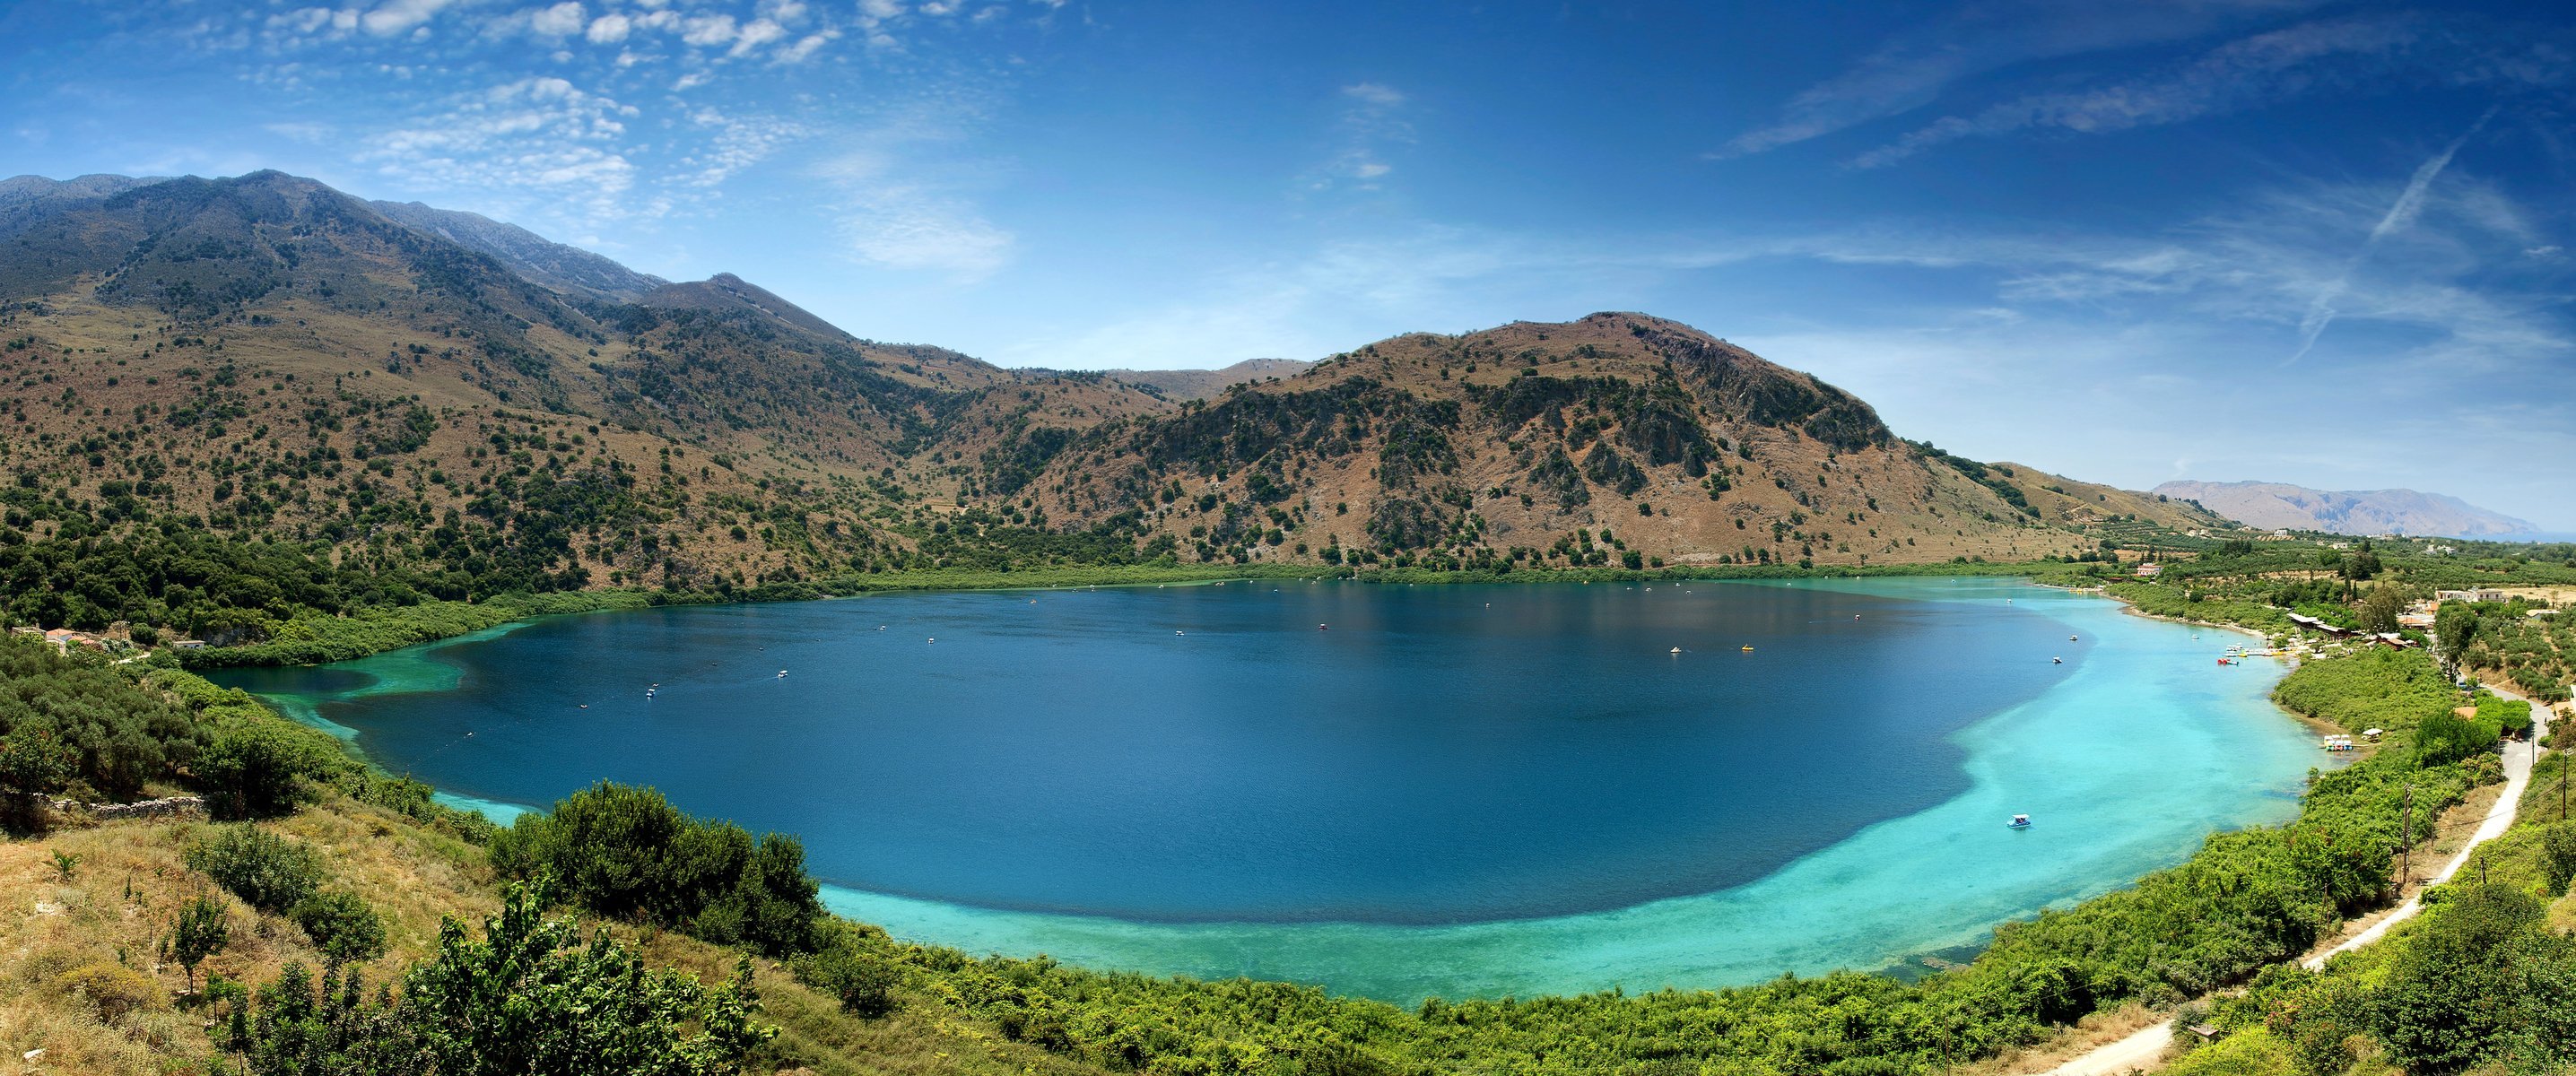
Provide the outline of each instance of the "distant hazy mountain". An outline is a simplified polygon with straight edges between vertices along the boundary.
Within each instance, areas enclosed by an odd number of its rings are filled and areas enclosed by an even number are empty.
[[[629,303],[670,282],[637,272],[599,254],[551,241],[514,225],[498,222],[475,213],[431,207],[418,202],[402,203],[375,201],[368,204],[384,217],[492,256],[526,279],[562,291],[587,293]]]
[[[1202,399],[1214,397],[1233,385],[1274,377],[1291,378],[1313,367],[1313,362],[1288,359],[1266,358],[1246,360],[1220,369],[1166,370],[1106,370],[1104,376],[1134,385],[1149,386],[1166,396],[1177,399]]]
[[[2177,481],[2156,486],[2154,493],[2195,501],[2218,513],[2261,528],[2310,530],[2350,534],[2394,533],[2433,536],[2468,536],[2533,533],[2539,530],[2535,524],[2470,505],[2454,497],[2405,489],[2365,491],[2324,491],[2281,483],[2253,482],[2217,483]]]

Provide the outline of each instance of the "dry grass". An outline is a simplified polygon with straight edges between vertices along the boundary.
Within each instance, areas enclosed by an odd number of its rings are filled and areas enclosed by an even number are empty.
[[[198,985],[211,973],[253,983],[273,978],[290,960],[317,967],[325,961],[295,924],[248,908],[184,865],[184,850],[210,834],[214,824],[200,820],[117,822],[0,844],[0,985],[0,1074],[32,1073],[165,1074],[200,1072],[214,1049],[206,1020],[190,1005],[184,969],[158,963],[158,950],[180,904],[201,893],[222,900],[231,912],[231,944],[198,968]],[[337,797],[292,817],[264,824],[321,852],[332,882],[364,895],[386,920],[388,955],[362,968],[369,982],[385,982],[434,949],[443,916],[476,922],[498,907],[497,886],[480,850],[419,827],[399,815]],[[749,1072],[808,1070],[818,1074],[1012,1073],[1059,1076],[1098,1071],[1007,1040],[987,1025],[950,1015],[929,998],[914,998],[889,1018],[864,1021],[841,1012],[837,1001],[802,987],[775,961],[757,961],[754,970],[768,1020],[783,1029]],[[684,937],[618,928],[656,963],[674,966],[713,980],[732,976],[735,954]],[[56,850],[80,857],[68,882],[53,865]],[[36,1048],[46,1052],[31,1066],[20,1055]]]

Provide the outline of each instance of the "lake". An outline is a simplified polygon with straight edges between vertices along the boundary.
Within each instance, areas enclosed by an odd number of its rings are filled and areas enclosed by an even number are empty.
[[[2184,857],[2211,831],[2287,819],[2319,751],[2266,697],[2279,667],[2214,663],[2236,636],[2136,618],[2108,599],[1983,578],[1726,583],[1385,586],[1330,581],[893,595],[807,603],[665,609],[553,618],[336,666],[223,674],[463,802],[539,806],[601,778],[658,786],[687,811],[800,836],[833,909],[915,940],[1144,971],[1295,979],[1387,999],[1735,984],[1974,946],[1997,923],[2105,891]]]

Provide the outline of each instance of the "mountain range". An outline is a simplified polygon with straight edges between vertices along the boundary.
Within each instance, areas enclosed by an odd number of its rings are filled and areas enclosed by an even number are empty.
[[[2465,503],[2454,497],[2405,489],[2362,491],[2324,491],[2290,484],[2252,481],[2225,483],[2176,481],[2159,484],[2153,492],[2173,498],[2193,501],[2225,516],[2254,527],[2361,535],[2382,534],[2460,537],[2533,534],[2540,530],[2535,524]]]
[[[1688,326],[1635,312],[1384,339],[1309,363],[1266,359],[1211,371],[1011,371],[936,345],[881,343],[832,324],[735,275],[672,283],[475,214],[358,199],[308,179],[265,171],[228,179],[16,178],[0,186],[0,373],[19,390],[0,418],[0,465],[12,473],[7,532],[39,540],[184,521],[251,538],[329,543],[344,563],[406,566],[530,586],[745,583],[887,567],[1144,559],[1398,563],[1884,563],[2080,554],[2107,534],[2227,528],[2222,516],[2174,498],[2083,483],[2019,464],[1975,462],[1896,435],[1864,400]]]

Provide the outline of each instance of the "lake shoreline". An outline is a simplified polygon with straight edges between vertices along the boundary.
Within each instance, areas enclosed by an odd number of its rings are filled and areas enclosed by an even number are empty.
[[[1874,967],[1883,972],[1911,971],[1911,967],[1900,967],[1915,958],[1927,953],[1938,956],[1952,956],[1964,958],[1967,954],[1982,947],[1991,934],[1992,926],[1982,926],[1977,929],[1975,941],[1965,942],[1946,940],[1927,945],[1879,949],[1875,951],[1882,959],[1858,959],[1842,958],[1837,960],[1836,967],[1854,967],[1865,968]],[[2169,660],[2160,660],[2159,666],[2164,669],[2162,675],[2169,678],[2178,675],[2188,675],[2190,683],[2197,683],[2207,674],[2198,668],[2199,661],[2174,662]],[[2102,883],[2097,881],[2083,884],[2081,892],[2069,891],[2062,898],[2052,897],[2039,906],[2050,907],[2065,907],[2069,903],[2088,899]],[[2086,638],[2111,638],[2113,634],[2103,630],[2104,624],[2096,619],[2094,627],[2086,629]],[[1552,577],[1542,579],[1525,577],[1511,581],[1576,583],[1595,580],[1581,580]],[[2124,872],[2119,875],[2121,880],[2108,888],[2115,889],[2133,884],[2139,872]],[[2065,807],[2048,808],[2047,813],[2053,822],[2062,822],[2068,819]],[[1248,968],[1242,973],[1260,977],[1277,977],[1279,969],[1268,971]],[[442,794],[442,801],[455,800],[450,805],[461,807],[479,807],[485,804],[467,802]],[[2164,644],[2168,650],[2187,646],[2171,636],[2163,636]],[[1633,988],[1642,988],[1654,985],[1649,979],[1623,980]],[[1083,966],[1115,967],[1123,966],[1117,963],[1084,963],[1077,958],[1068,958]],[[1634,915],[1638,906],[1630,906],[1606,914],[1617,915]],[[1505,987],[1496,988],[1506,993],[1519,993],[1526,995],[1532,991]],[[854,918],[859,918],[868,921],[879,921],[886,917],[854,914]],[[1808,576],[1794,576],[1788,579],[1770,579],[1770,583],[1793,582]],[[1982,718],[1980,722],[1989,722],[1999,719],[2001,712]],[[2106,614],[2110,610],[2093,607],[2099,611],[2088,615],[2096,618]],[[1639,581],[1668,578],[1670,576],[1656,576],[1649,574]],[[2234,828],[2245,823],[2223,824],[2219,828]],[[2017,912],[2012,918],[2026,918],[2029,912]],[[2049,615],[2044,608],[2030,610],[2044,616]],[[1968,828],[1982,833],[1984,827],[1972,825]],[[2026,597],[2023,604],[2027,610],[2033,603]],[[1811,968],[1801,965],[1800,974],[1806,974]],[[1827,969],[1820,965],[1811,969],[1820,972]],[[2171,618],[2149,617],[2150,620],[2167,620]],[[1432,991],[1436,993],[1451,993],[1444,989]],[[1855,590],[1866,592],[1861,586],[1855,586]],[[2125,613],[2127,603],[2123,602],[2121,607]],[[946,642],[946,633],[942,632],[942,641]],[[1685,982],[1698,982],[1702,980],[1689,979]],[[2186,668],[2191,669],[2188,674],[2181,672]],[[1502,922],[1523,922],[1518,920],[1506,920]],[[2089,606],[2090,602],[2084,602],[2080,606]],[[978,591],[996,588],[977,588]],[[1691,898],[1664,898],[1684,900]],[[2023,809],[2018,804],[2014,809]],[[1584,913],[1594,915],[1605,913]],[[834,901],[838,905],[844,902]],[[2274,712],[2279,712],[2275,705]],[[2198,840],[2196,835],[2191,840]],[[1944,592],[1950,588],[1943,587]],[[972,593],[976,591],[968,591],[963,593]],[[845,908],[837,910],[850,911]],[[2106,670],[2114,668],[2106,666]],[[1198,633],[1193,629],[1194,636]],[[2085,595],[2089,597],[2100,595]],[[2041,603],[2045,605],[2056,603]],[[2062,629],[2058,634],[2063,635]]]

